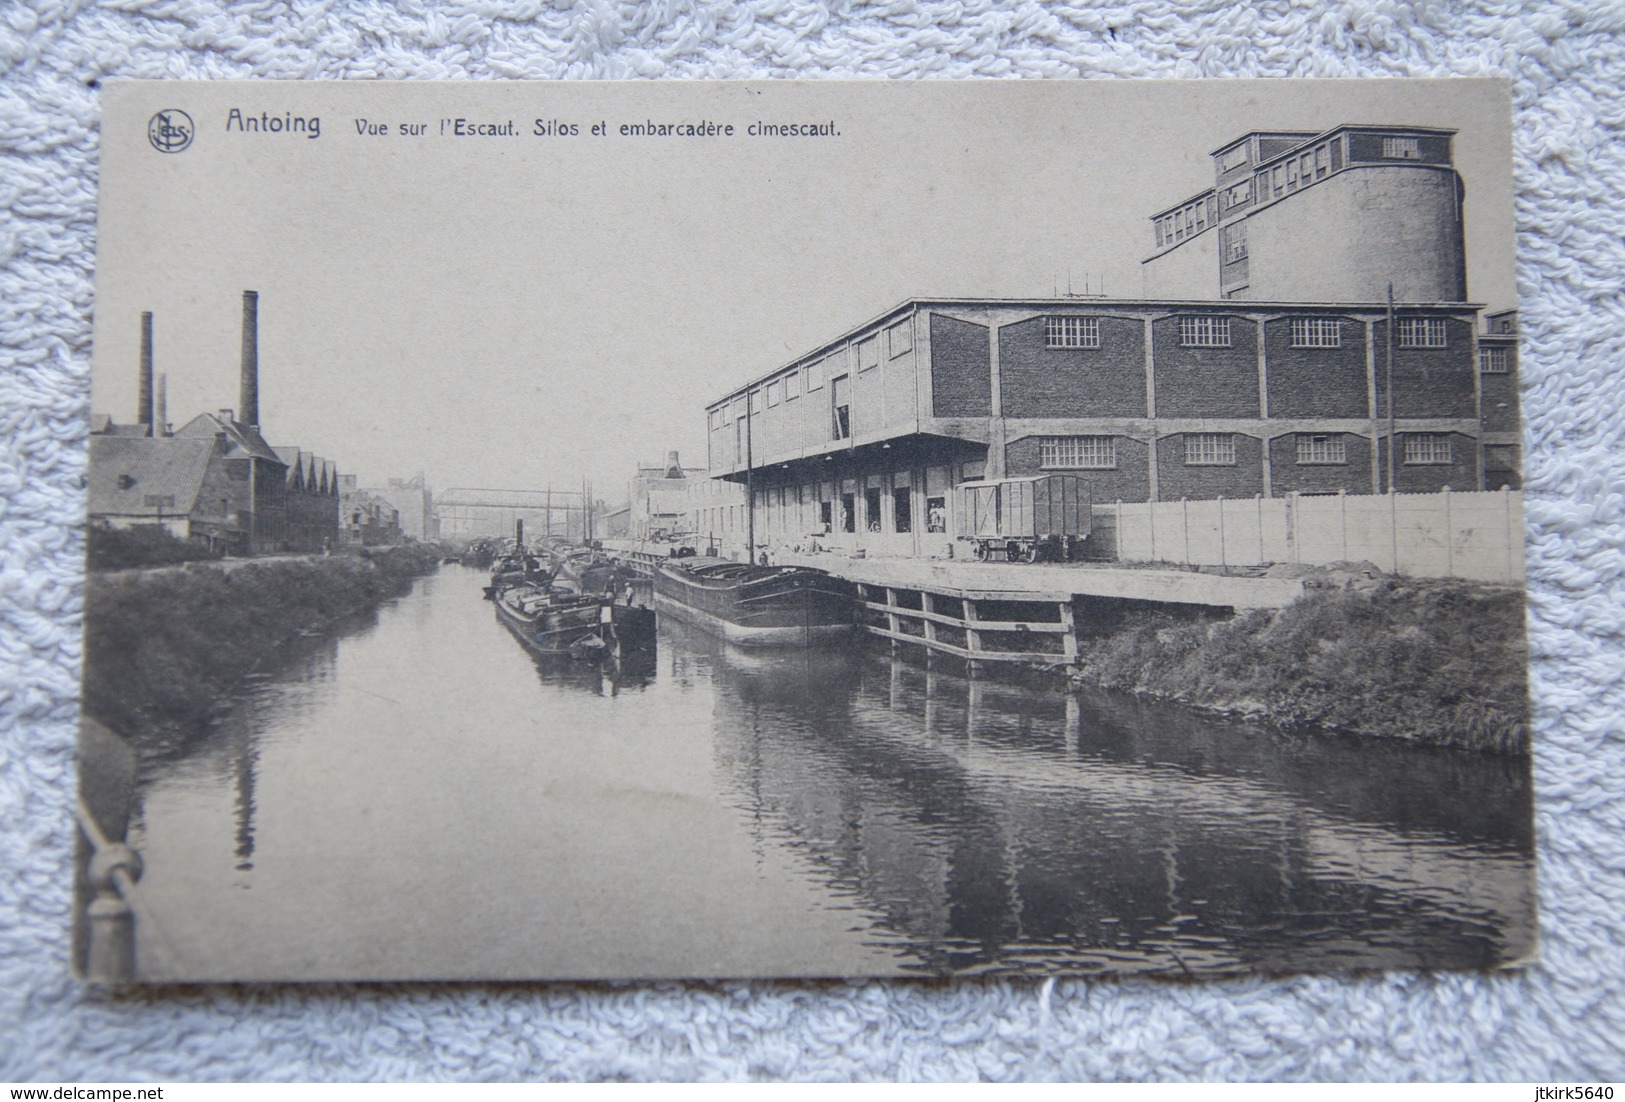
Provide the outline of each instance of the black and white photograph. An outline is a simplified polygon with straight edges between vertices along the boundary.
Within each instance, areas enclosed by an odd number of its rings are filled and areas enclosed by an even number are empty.
[[[1265,974],[1524,967],[1538,956],[1510,93],[1501,80],[511,83],[110,82],[102,92],[73,968],[91,981],[590,980]]]

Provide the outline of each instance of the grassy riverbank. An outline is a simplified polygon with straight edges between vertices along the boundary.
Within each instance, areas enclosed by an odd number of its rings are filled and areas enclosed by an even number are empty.
[[[227,694],[240,679],[275,654],[288,639],[375,607],[410,590],[414,578],[431,570],[439,559],[434,547],[410,545],[357,554],[227,562],[89,575],[85,603],[85,708],[88,713],[128,739],[143,753],[164,753],[185,745],[224,709]]]
[[[1395,579],[1365,590],[1318,590],[1282,610],[1247,612],[1222,621],[1181,620],[1161,610],[1108,613],[1081,642],[1081,683],[1136,692],[1216,711],[1257,717],[1287,727],[1317,727],[1490,752],[1523,753],[1528,750],[1527,651],[1522,593],[1511,589],[1462,582]]]

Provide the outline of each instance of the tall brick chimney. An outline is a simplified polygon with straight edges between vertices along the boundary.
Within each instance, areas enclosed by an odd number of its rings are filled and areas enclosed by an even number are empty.
[[[138,388],[138,403],[137,424],[145,426],[147,436],[154,436],[153,377],[153,315],[149,310],[141,313],[141,331]]]
[[[155,402],[155,416],[154,427],[152,435],[162,437],[170,436],[167,417],[167,375],[161,372],[157,377],[157,388]]]
[[[257,306],[258,292],[246,289],[243,293],[240,395],[238,414],[241,422],[252,427],[259,427],[257,332]]]

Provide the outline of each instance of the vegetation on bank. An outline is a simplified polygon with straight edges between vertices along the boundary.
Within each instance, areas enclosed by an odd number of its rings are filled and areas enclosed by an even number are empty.
[[[220,555],[200,543],[177,538],[161,527],[145,526],[123,529],[91,525],[87,531],[87,567],[94,572],[181,564],[187,562],[220,559]]]
[[[1283,610],[1246,612],[1224,620],[1192,620],[1160,609],[1107,613],[1082,640],[1078,683],[1135,692],[1216,711],[1257,717],[1285,727],[1314,727],[1482,751],[1521,754],[1529,749],[1528,657],[1522,592],[1466,582],[1390,579],[1366,589],[1316,589]]]
[[[406,545],[358,553],[189,565],[185,567],[88,575],[85,602],[85,653],[84,701],[86,711],[147,753],[162,753],[184,746],[227,708],[229,690],[291,638],[372,608],[410,590],[414,578],[434,568],[440,556],[433,545]]]

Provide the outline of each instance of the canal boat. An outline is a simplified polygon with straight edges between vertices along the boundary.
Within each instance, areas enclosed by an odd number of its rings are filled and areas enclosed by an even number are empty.
[[[576,545],[557,544],[546,548],[560,582],[572,586],[581,592],[588,593],[618,590],[634,573],[629,569],[624,569],[612,558],[591,547]]]
[[[533,652],[544,655],[583,658],[603,657],[651,647],[655,637],[655,611],[615,600],[611,595],[587,595],[562,587],[534,583],[509,586],[495,595],[494,600],[500,620]]]
[[[527,551],[515,550],[504,554],[497,558],[491,569],[491,584],[483,588],[487,599],[497,599],[508,589],[526,586],[540,586],[546,589],[558,572],[546,568],[538,558]]]
[[[654,593],[657,606],[677,617],[693,623],[741,646],[802,646],[847,637],[855,628],[857,617],[857,592],[854,584],[820,569],[797,566],[762,566],[703,556],[668,559],[654,570]]]

